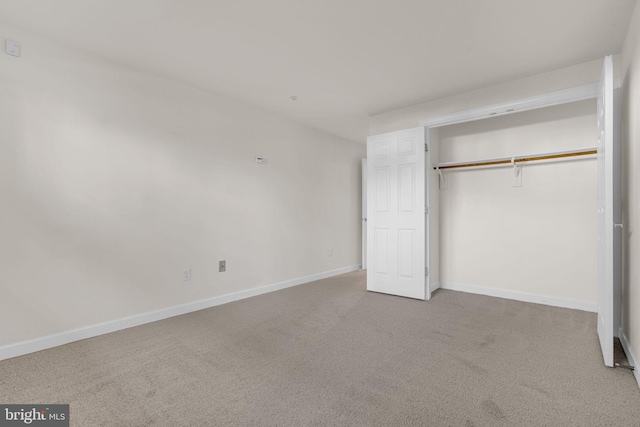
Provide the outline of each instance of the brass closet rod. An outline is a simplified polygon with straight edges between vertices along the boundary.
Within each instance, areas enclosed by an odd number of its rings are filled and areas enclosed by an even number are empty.
[[[439,170],[459,168],[472,167],[507,164],[511,165],[522,162],[545,160],[581,156],[597,154],[597,148],[589,148],[585,149],[548,153],[533,155],[517,156],[473,161],[440,163],[432,166],[435,170]]]

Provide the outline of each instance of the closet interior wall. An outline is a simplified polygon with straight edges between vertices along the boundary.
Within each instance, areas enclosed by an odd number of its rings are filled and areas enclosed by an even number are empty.
[[[568,302],[567,306],[595,310],[597,302],[597,172],[595,155],[562,160],[523,163],[521,186],[517,186],[513,167],[489,167],[457,169],[444,172],[446,187],[437,191],[439,210],[439,227],[432,227],[432,269],[438,276],[432,276],[432,283],[439,287],[494,294],[533,296],[541,301],[545,299]],[[474,160],[596,147],[596,100],[587,100],[515,114],[442,127],[429,133],[433,163]],[[434,259],[434,238],[439,252],[439,260]],[[432,183],[438,184],[437,172],[433,171]]]

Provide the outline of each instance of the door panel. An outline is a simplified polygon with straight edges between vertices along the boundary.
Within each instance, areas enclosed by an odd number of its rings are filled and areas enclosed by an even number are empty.
[[[368,215],[367,223],[369,239],[367,248],[369,264],[367,272],[367,290],[420,299],[426,299],[425,280],[425,252],[426,248],[425,207],[425,128],[412,129],[368,137],[367,148],[368,190]]]
[[[374,244],[375,247],[374,268],[375,273],[381,275],[389,275],[389,229],[376,228],[374,232],[375,233]]]
[[[619,263],[614,263],[614,242],[619,241],[616,237],[614,215],[619,212],[619,198],[614,190],[617,182],[614,177],[618,171],[614,160],[617,153],[617,142],[614,138],[614,106],[613,69],[611,56],[605,56],[598,94],[597,116],[598,132],[597,152],[598,186],[598,315],[597,329],[605,365],[612,367],[614,363],[613,339],[615,334],[614,311],[620,308],[614,306],[614,277],[620,277],[615,270]]]
[[[375,203],[375,212],[384,213],[389,213],[389,198],[390,176],[389,167],[374,168],[375,177],[374,184],[375,193],[374,197]]]
[[[410,213],[414,211],[415,205],[415,172],[414,165],[400,165],[398,168],[399,181],[398,179],[399,196],[399,212],[406,212]]]

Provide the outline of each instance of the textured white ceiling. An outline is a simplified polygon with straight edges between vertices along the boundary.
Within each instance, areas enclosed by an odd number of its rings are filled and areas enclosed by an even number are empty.
[[[85,50],[289,117],[321,130],[356,141],[365,141],[370,115],[596,59],[620,50],[636,0],[0,0],[0,21],[23,28]]]

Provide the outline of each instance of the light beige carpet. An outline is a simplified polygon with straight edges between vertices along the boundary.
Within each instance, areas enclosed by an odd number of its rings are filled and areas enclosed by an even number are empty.
[[[605,368],[599,353],[595,314],[443,290],[426,302],[366,292],[363,271],[332,278],[0,362],[0,403],[70,403],[71,426],[370,426],[640,426],[640,391],[630,370]]]

